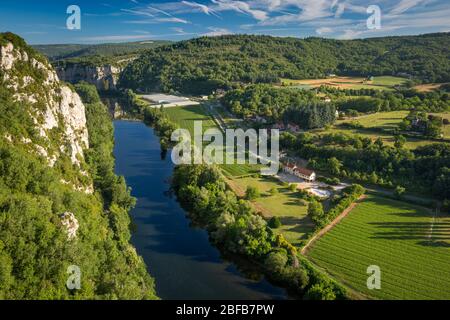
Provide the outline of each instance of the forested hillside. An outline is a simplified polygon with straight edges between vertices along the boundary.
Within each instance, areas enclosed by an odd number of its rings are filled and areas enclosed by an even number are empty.
[[[184,41],[150,50],[127,67],[121,78],[122,87],[137,89],[169,91],[173,90],[188,93],[197,94],[201,93],[208,94],[218,88],[228,89],[236,83],[278,82],[280,78],[300,79],[325,77],[329,73],[364,76],[375,75],[409,75],[424,82],[449,82],[450,66],[450,33],[413,36],[389,37],[352,40],[339,40],[316,38],[303,39],[248,35],[231,35],[216,37],[205,37]]]
[[[61,83],[46,59],[32,49],[20,38],[10,33],[0,34],[0,237],[0,299],[142,299],[155,298],[154,285],[141,258],[130,244],[130,220],[128,211],[135,205],[123,178],[114,175],[113,140],[113,128],[107,109],[101,102],[94,87],[81,83],[75,88],[83,98],[83,103],[73,88]],[[66,286],[74,266],[81,272],[80,285],[70,289]]]
[[[123,55],[137,53],[143,50],[150,49],[166,44],[170,44],[170,41],[157,40],[153,41],[128,42],[124,43],[96,44],[92,45],[78,44],[65,44],[43,45],[38,45],[32,46],[37,50],[52,60],[57,60],[71,58],[76,58],[92,56],[110,56]]]

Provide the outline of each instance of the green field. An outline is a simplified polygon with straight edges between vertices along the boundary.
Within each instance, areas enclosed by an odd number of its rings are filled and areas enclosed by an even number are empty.
[[[203,132],[211,128],[218,128],[217,124],[202,105],[194,105],[196,106],[173,107],[164,109],[164,111],[172,122],[176,123],[180,128],[189,130],[193,139],[194,136],[194,121],[202,121]],[[247,175],[252,174],[259,173],[259,166],[247,164],[224,164],[219,166],[224,170],[224,174],[230,177]]]
[[[398,127],[398,124],[408,115],[409,111],[392,111],[390,112],[379,112],[350,119],[338,120],[332,128],[327,131],[332,132],[345,132],[368,137],[374,140],[380,137],[386,145],[394,146],[394,136],[389,132]],[[436,141],[432,140],[408,137],[406,137],[407,142],[405,143],[404,147],[408,149],[412,149],[432,143],[436,143]],[[344,128],[339,124],[352,122],[350,121],[356,121],[368,129],[382,129],[386,132],[380,132],[361,129]],[[443,126],[444,137],[448,139],[450,136],[450,125]],[[446,113],[439,113],[435,115],[450,118],[450,114]]]
[[[353,288],[371,297],[383,299],[450,299],[450,216],[441,216],[433,220],[433,214],[427,209],[403,202],[371,196],[358,205],[346,218],[323,237],[316,242],[308,255],[314,263],[322,267],[339,280]],[[368,290],[366,284],[368,275],[366,271],[369,265],[378,265],[381,270],[381,290]]]
[[[268,218],[275,216],[279,217],[283,225],[273,231],[280,233],[292,244],[298,246],[302,245],[302,240],[306,238],[308,233],[312,232],[314,226],[307,214],[307,204],[302,206],[299,202],[299,197],[297,192],[292,192],[276,178],[263,176],[257,178],[253,177],[235,178],[231,182],[235,187],[233,188],[238,194],[243,195],[248,186],[256,187],[261,193],[261,197],[253,201],[255,208]],[[278,194],[272,195],[268,192],[273,188],[277,188]]]
[[[450,139],[450,125],[444,125],[443,130],[444,138],[449,139]],[[450,113],[448,112],[445,112],[441,113],[433,113],[433,115],[436,115],[442,117],[443,119],[447,119],[450,120]]]
[[[373,81],[369,81],[362,77],[355,77],[338,76],[322,79],[306,79],[302,80],[286,79],[280,79],[283,86],[290,86],[294,88],[305,89],[317,88],[323,85],[343,89],[366,89],[385,90],[390,91],[394,90],[394,86],[402,84],[407,80],[404,78],[389,76],[379,76],[373,77]]]
[[[180,128],[189,130],[193,138],[194,126],[194,121],[202,121],[203,131],[205,131],[208,129],[217,127],[214,121],[208,114],[205,110],[203,106],[199,105],[192,106],[176,107],[165,108],[164,111],[172,122],[176,123]]]
[[[391,86],[400,85],[406,82],[406,80],[407,79],[398,77],[390,76],[375,76],[372,82],[372,85],[383,86]]]

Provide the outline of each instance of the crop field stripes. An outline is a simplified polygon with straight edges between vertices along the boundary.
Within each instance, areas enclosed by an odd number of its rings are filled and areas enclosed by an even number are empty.
[[[393,200],[371,196],[367,200],[360,204],[343,220],[316,242],[311,248],[308,255],[313,262],[350,287],[375,298],[400,299],[450,299],[450,293],[450,220],[449,216],[440,216],[424,208]],[[369,265],[378,265],[381,270],[381,290],[368,290],[366,284],[367,276],[366,269]]]
[[[436,218],[438,215],[438,210],[436,209],[431,221],[431,224],[429,232],[428,239],[430,241],[432,241],[433,234],[433,230],[436,219]]]
[[[352,211],[359,202],[366,198],[366,196],[362,195],[358,200],[353,203],[347,208],[337,217],[314,236],[310,239],[306,245],[301,249],[301,253],[304,255],[308,252],[309,248],[319,239],[328,232],[334,227]]]

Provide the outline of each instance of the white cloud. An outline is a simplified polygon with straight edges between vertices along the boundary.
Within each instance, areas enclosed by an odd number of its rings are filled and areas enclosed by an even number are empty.
[[[134,10],[130,9],[121,9],[123,12],[135,15],[138,15],[151,17],[155,17],[155,15],[145,11]]]
[[[233,34],[231,31],[225,28],[211,27],[206,28],[211,31],[201,34],[203,36],[211,36],[209,37],[217,36]]]
[[[148,39],[150,35],[148,34],[143,35],[139,35],[133,34],[135,35],[111,35],[99,36],[85,37],[79,38],[80,41],[93,42],[116,41],[126,41],[135,40]]]
[[[174,31],[179,34],[185,34],[185,32],[183,28],[177,27],[171,27],[173,28],[169,28],[173,31]]]
[[[189,7],[191,7],[201,11],[202,12],[207,15],[213,15],[217,17],[219,17],[215,10],[205,5],[195,2],[185,1],[181,1],[181,3]]]
[[[267,12],[262,10],[252,8],[250,4],[246,2],[242,1],[228,0],[211,0],[211,2],[215,4],[214,10],[219,11],[234,11],[252,16],[255,20],[266,20],[268,17]]]
[[[324,34],[333,32],[333,29],[332,29],[328,27],[323,27],[319,28],[315,30],[317,34],[321,35]]]
[[[167,18],[159,18],[155,19],[157,23],[158,22],[167,22],[176,23],[189,24],[190,22],[184,19],[173,17],[169,17]]]
[[[388,13],[393,15],[400,14],[422,3],[427,2],[426,0],[402,0]]]
[[[146,24],[157,23],[168,23],[166,22],[175,23],[181,23],[185,24],[190,23],[188,20],[180,18],[174,16],[168,12],[158,8],[151,6],[142,7],[131,9],[121,9],[121,11],[132,15],[143,16],[155,18],[151,20],[143,20],[140,23],[139,20],[127,21],[126,23]]]

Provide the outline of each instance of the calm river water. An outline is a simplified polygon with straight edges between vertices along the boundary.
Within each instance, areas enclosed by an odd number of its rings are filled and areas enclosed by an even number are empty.
[[[126,121],[115,121],[115,141],[116,173],[125,176],[127,183],[132,189],[132,195],[138,199],[135,209],[131,212],[136,228],[131,241],[147,264],[150,274],[155,278],[157,293],[162,299],[282,299],[286,298],[285,290],[271,285],[256,271],[243,266],[237,267],[235,263],[224,260],[217,248],[210,244],[207,233],[203,230],[192,226],[184,211],[172,196],[168,194],[169,182],[173,169],[169,154],[165,161],[161,159],[159,140],[152,129],[140,122]]]

